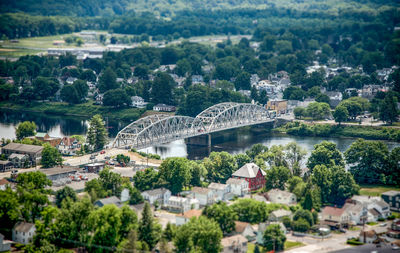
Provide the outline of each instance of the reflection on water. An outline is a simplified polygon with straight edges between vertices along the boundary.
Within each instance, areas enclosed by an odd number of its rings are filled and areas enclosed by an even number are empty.
[[[226,151],[233,154],[242,153],[249,149],[253,144],[261,143],[267,146],[278,145],[284,145],[290,142],[294,141],[306,149],[310,153],[314,145],[319,143],[324,140],[330,141],[336,143],[339,150],[344,152],[356,138],[334,138],[312,137],[300,137],[270,133],[270,127],[264,125],[225,131],[212,134],[212,147],[192,146],[186,145],[184,140],[180,140],[150,148],[144,149],[141,151],[159,154],[162,158],[171,157],[186,157],[190,159],[201,159],[208,155],[213,151]],[[20,122],[28,120],[36,123],[40,132],[48,132],[51,136],[58,137],[78,134],[85,135],[88,127],[88,119],[84,119],[70,116],[57,116],[44,114],[26,113],[19,113],[7,111],[0,111],[0,138],[15,138],[15,128]],[[109,121],[108,124],[109,135],[112,139],[119,131],[129,123],[114,121]],[[390,142],[386,142],[390,150],[400,145],[400,143]]]

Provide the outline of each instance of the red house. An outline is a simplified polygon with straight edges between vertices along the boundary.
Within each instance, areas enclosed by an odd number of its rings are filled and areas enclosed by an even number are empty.
[[[264,187],[264,186],[266,182],[265,177],[266,173],[255,164],[253,163],[247,163],[238,170],[232,174],[232,178],[235,178],[244,179],[249,183],[249,187],[251,191]]]

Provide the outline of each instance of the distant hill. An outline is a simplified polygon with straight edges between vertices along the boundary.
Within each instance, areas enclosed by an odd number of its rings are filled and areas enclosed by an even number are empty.
[[[148,11],[160,16],[172,16],[178,11],[184,10],[213,9],[211,10],[242,8],[253,8],[284,7],[298,10],[317,11],[323,11],[333,13],[350,8],[354,8],[368,11],[372,11],[385,5],[398,5],[397,0],[388,0],[384,1],[378,0],[0,0],[0,12],[4,13],[9,12],[24,12],[36,15],[51,15],[74,16],[107,16],[117,14],[123,14],[128,11],[143,12]]]

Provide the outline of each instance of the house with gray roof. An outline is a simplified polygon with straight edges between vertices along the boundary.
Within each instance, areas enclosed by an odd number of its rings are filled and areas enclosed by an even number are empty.
[[[192,195],[192,197],[199,200],[201,206],[205,206],[211,204],[212,204],[216,201],[215,200],[214,192],[210,189],[202,187],[193,187],[191,191]]]
[[[288,205],[294,205],[297,203],[297,199],[296,195],[292,193],[287,191],[283,191],[279,189],[272,189],[266,193],[267,196],[269,201],[273,203],[278,203]]]
[[[158,188],[156,189],[150,190],[142,192],[141,194],[143,198],[151,204],[154,205],[154,204],[157,200],[158,204],[159,204],[164,206],[168,204],[168,201],[171,196],[171,191],[165,188]]]
[[[33,238],[35,234],[36,228],[35,229],[35,224],[31,223],[24,222],[20,222],[16,224],[12,230],[12,240],[15,242],[23,244],[28,244]]]
[[[95,202],[94,203],[95,206],[102,207],[106,205],[113,204],[119,207],[123,204],[122,203],[121,201],[118,197],[114,196],[111,196],[111,197],[100,199]]]
[[[230,189],[229,185],[225,184],[217,183],[212,182],[207,188],[213,191],[215,198],[216,196],[216,201],[220,201],[225,200],[228,198],[228,195],[230,191]]]
[[[0,252],[4,252],[12,250],[11,249],[11,243],[9,242],[4,242],[4,235],[0,233]]]
[[[244,179],[236,178],[229,178],[226,183],[230,187],[230,191],[233,195],[238,196],[243,196],[249,193],[250,191],[249,187],[249,183]]]
[[[285,217],[290,217],[292,216],[292,212],[289,210],[282,209],[278,209],[270,213],[269,218],[270,221],[283,221],[281,220]]]
[[[41,155],[43,148],[43,146],[31,145],[16,143],[9,143],[9,144],[3,147],[2,146],[1,152],[7,157],[8,157],[13,154],[17,154],[28,155],[29,159],[33,166],[34,166],[39,163],[41,159]]]

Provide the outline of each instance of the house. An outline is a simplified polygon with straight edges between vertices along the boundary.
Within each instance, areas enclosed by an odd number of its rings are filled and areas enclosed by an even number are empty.
[[[348,201],[352,201],[356,203],[359,203],[367,207],[368,210],[371,211],[370,214],[377,218],[375,220],[371,219],[368,221],[375,221],[379,218],[386,218],[391,215],[390,206],[389,204],[384,201],[381,197],[375,197],[367,196],[355,195]],[[375,209],[374,211],[371,210]]]
[[[125,202],[130,200],[130,192],[128,188],[124,188],[121,192],[121,202]]]
[[[51,180],[55,185],[57,182],[58,181],[62,181],[69,178],[77,173],[77,168],[65,166],[61,167],[57,167],[46,169],[40,169],[40,172],[44,173],[49,180]]]
[[[199,75],[192,75],[192,82],[193,86],[195,84],[200,84],[204,83],[204,79],[203,76]]]
[[[190,198],[175,196],[171,196],[168,201],[167,206],[169,210],[175,212],[179,212],[184,213],[192,209],[199,209],[200,204],[199,200]]]
[[[343,208],[340,208],[328,206],[324,208],[323,209],[321,215],[321,224],[330,226],[335,227],[339,226],[340,227],[345,226],[349,226],[348,225],[350,221],[350,217],[347,211]]]
[[[12,230],[12,240],[15,242],[23,244],[28,244],[33,238],[35,234],[36,229],[34,223],[20,222],[16,224]]]
[[[368,210],[366,206],[359,203],[354,202],[350,201],[347,201],[343,207],[349,215],[350,216],[350,220],[356,224],[363,224],[368,221]]]
[[[143,196],[144,200],[148,201],[150,204],[154,205],[156,201],[159,202],[157,203],[164,206],[168,204],[168,201],[171,196],[171,192],[168,189],[164,188],[158,188],[156,189],[150,190],[142,192],[141,195]]]
[[[343,96],[341,92],[331,91],[329,91],[325,93],[330,99],[330,103],[329,101],[330,106],[334,108],[343,100]]]
[[[260,77],[256,74],[252,74],[250,78],[250,81],[251,87],[256,86],[260,80]]]
[[[46,133],[41,132],[37,132],[35,136],[35,138],[41,141],[45,141],[43,140],[47,139],[51,137]]]
[[[381,194],[383,200],[390,205],[390,210],[398,212],[400,211],[400,191],[390,190],[392,191],[388,191]]]
[[[249,185],[249,181],[248,183],[245,179],[229,178],[226,183],[230,188],[230,191],[233,195],[238,196],[243,196],[249,193],[250,192]]]
[[[4,242],[4,235],[2,234],[0,234],[0,252],[10,251],[11,249],[11,243],[7,242]]]
[[[43,146],[29,145],[25,144],[13,143],[9,143],[9,144],[1,148],[2,154],[6,154],[6,158],[7,157],[14,153],[19,154],[25,154],[29,156],[29,159],[32,165],[35,166],[39,163],[41,159],[41,155],[43,148]]]
[[[146,103],[142,97],[138,96],[132,96],[131,99],[131,104],[133,107],[140,108],[145,108],[147,103]]]
[[[95,202],[94,203],[95,206],[102,207],[106,205],[114,204],[115,205],[119,207],[123,204],[122,203],[121,201],[118,197],[114,196],[111,196],[111,197],[100,199]]]
[[[219,201],[226,200],[230,191],[230,189],[229,185],[225,184],[217,183],[212,182],[208,187],[208,189],[212,190],[214,194],[215,198],[216,196],[216,201]]]
[[[12,164],[14,168],[27,168],[31,167],[32,164],[29,159],[29,156],[25,154],[20,154],[12,153],[8,158],[8,159]]]
[[[57,146],[57,148],[62,155],[67,155],[72,156],[76,155],[79,150],[80,152],[81,146],[81,144],[76,138],[64,137],[60,140],[62,141]]]
[[[4,172],[10,170],[14,167],[11,161],[7,160],[3,161],[4,160],[0,160],[0,172]]]
[[[176,215],[176,225],[179,226],[185,224],[193,217],[200,217],[202,215],[202,211],[200,210],[193,209],[181,214]]]
[[[192,193],[192,197],[199,200],[201,206],[205,206],[211,204],[213,204],[215,201],[215,197],[213,191],[210,189],[202,187],[193,187],[191,191]]]
[[[70,85],[74,83],[77,79],[78,78],[73,77],[69,77],[66,79],[66,83]]]
[[[361,230],[359,236],[359,241],[361,242],[370,244],[373,243],[378,240],[378,237],[375,231],[376,230]]]
[[[257,166],[256,164],[252,163],[248,163],[244,165],[239,169],[232,174],[232,178],[240,179],[244,179],[245,180],[249,183],[249,187],[251,191],[264,187],[266,180],[265,182],[265,177],[266,173]]]
[[[263,195],[255,194],[257,195],[252,195],[251,198],[257,201],[263,202],[268,204],[269,202]]]
[[[283,221],[281,220],[285,217],[290,217],[292,216],[292,212],[288,210],[282,209],[278,209],[280,210],[276,210],[270,213],[269,218],[270,221]]]
[[[263,245],[264,241],[263,235],[264,236],[265,229],[270,225],[277,224],[280,226],[280,230],[285,234],[287,234],[287,230],[283,223],[279,222],[270,222],[268,223],[262,223],[258,224],[257,230],[256,233],[256,242],[261,245]]]
[[[224,253],[246,253],[247,251],[247,246],[248,240],[243,236],[239,234],[240,235],[235,235],[227,237],[222,238],[221,242],[222,248],[223,248],[221,252]]]
[[[0,179],[0,190],[6,190],[7,187],[11,187],[11,183],[5,178],[1,178],[3,179]]]
[[[276,203],[288,205],[294,205],[297,203],[297,199],[296,195],[292,193],[287,191],[283,191],[279,189],[272,189],[266,193],[267,197],[268,200],[273,203]]]
[[[176,111],[176,107],[174,106],[163,104],[158,104],[153,107],[154,112],[155,111],[169,112],[173,112]]]
[[[253,240],[255,238],[255,234],[256,235],[254,230],[250,223],[238,221],[235,221],[235,233],[243,236],[247,239],[249,240]]]
[[[266,106],[264,107],[268,110],[276,111],[279,114],[285,114],[287,112],[288,108],[288,104],[287,100],[283,100],[279,101],[268,101]]]

